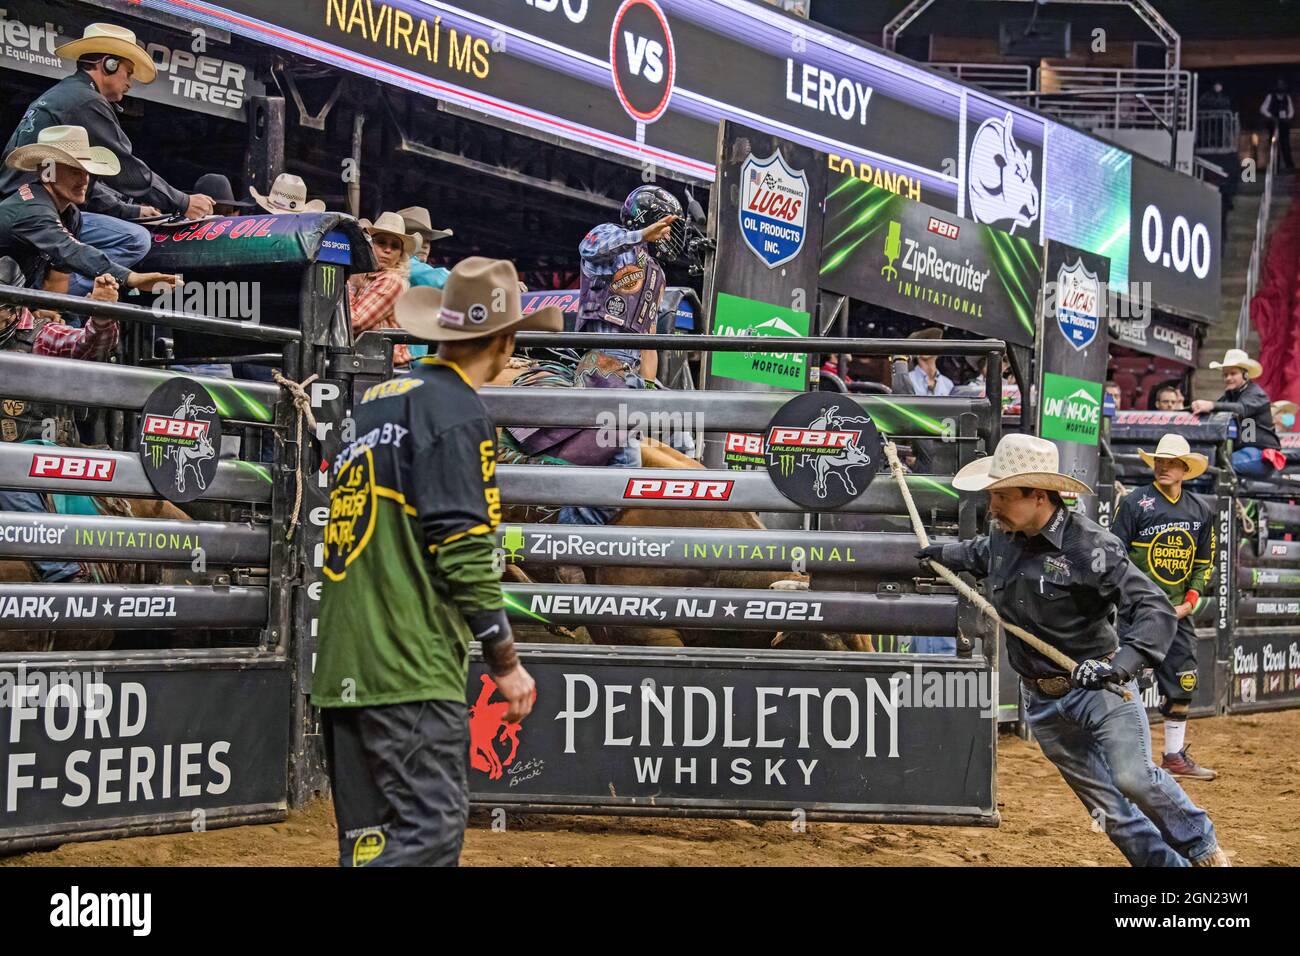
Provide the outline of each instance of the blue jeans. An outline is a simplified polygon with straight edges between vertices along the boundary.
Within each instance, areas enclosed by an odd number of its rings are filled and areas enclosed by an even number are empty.
[[[106,215],[82,212],[81,217],[81,227],[78,234],[79,241],[100,251],[116,264],[129,270],[145,257],[151,248],[151,233],[139,224]],[[94,275],[89,277],[73,274],[69,281],[69,295],[87,296],[93,286]],[[125,294],[126,290],[122,289],[120,294]]]
[[[0,489],[0,511],[43,514],[48,513],[43,500],[38,493],[24,491]],[[78,562],[49,561],[30,560],[42,582],[49,583],[65,581],[79,574],[83,570]]]
[[[1027,721],[1042,750],[1129,863],[1135,866],[1183,867],[1213,852],[1218,842],[1209,816],[1191,802],[1176,780],[1152,762],[1149,723],[1135,680],[1126,685],[1133,697],[1129,702],[1110,692],[1073,689],[1060,699],[1048,698],[1022,681],[1021,693]]]
[[[604,525],[609,523],[617,512],[618,508],[599,508],[580,506],[567,506],[561,508],[557,521],[562,524]],[[632,442],[617,452],[609,462],[610,467],[629,467],[636,468],[641,466],[641,447],[639,442]]]
[[[957,648],[957,641],[955,637],[932,636],[913,636],[911,640],[911,652],[916,653],[925,653],[955,655]]]
[[[1273,466],[1262,458],[1262,449],[1255,447],[1244,447],[1231,453],[1231,463],[1234,471],[1240,476],[1263,479],[1271,479],[1277,472]]]

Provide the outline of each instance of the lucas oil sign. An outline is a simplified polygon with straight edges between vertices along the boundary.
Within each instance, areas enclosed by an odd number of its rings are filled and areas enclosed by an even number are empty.
[[[1055,294],[1055,306],[1057,323],[1067,342],[1076,350],[1082,350],[1088,347],[1096,337],[1100,322],[1101,284],[1097,275],[1088,271],[1080,258],[1073,263],[1062,266],[1058,273]]]
[[[751,154],[745,161],[740,171],[740,196],[739,211],[741,234],[747,246],[770,268],[775,268],[793,259],[803,247],[806,233],[807,211],[809,192],[808,179],[804,171],[791,169],[778,148],[771,156],[760,160]]]

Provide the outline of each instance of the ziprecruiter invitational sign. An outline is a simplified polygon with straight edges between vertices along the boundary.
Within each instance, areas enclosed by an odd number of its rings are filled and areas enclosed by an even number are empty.
[[[172,502],[183,503],[199,498],[214,480],[219,462],[222,428],[215,401],[202,385],[190,379],[181,377],[169,380],[155,389],[141,409],[139,445],[141,461],[151,484],[158,493]]]
[[[881,458],[881,440],[873,419],[862,407],[848,397],[824,392],[808,392],[792,398],[776,412],[764,433],[768,474],[779,491],[787,498],[803,506],[818,510],[840,508],[865,491],[878,471]]]

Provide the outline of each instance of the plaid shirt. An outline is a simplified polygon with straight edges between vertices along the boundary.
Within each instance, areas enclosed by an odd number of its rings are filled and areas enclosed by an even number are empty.
[[[349,282],[348,289],[353,335],[377,329],[398,329],[395,317],[395,305],[397,298],[410,287],[408,281],[394,272],[385,270],[366,274],[364,284],[359,290]],[[399,344],[394,347],[394,366],[403,366],[410,363],[411,355],[406,345]]]
[[[47,322],[38,333],[33,345],[32,354],[53,357],[97,361],[106,360],[116,347],[119,340],[119,327],[116,321],[90,317],[83,328],[78,329],[59,322]],[[25,308],[17,328],[23,331],[30,330],[34,324],[34,316]]]

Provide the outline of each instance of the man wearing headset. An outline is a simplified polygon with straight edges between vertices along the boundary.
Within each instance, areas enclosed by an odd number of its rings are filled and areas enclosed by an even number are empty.
[[[202,194],[187,195],[166,182],[133,153],[132,145],[117,119],[121,102],[134,82],[151,83],[158,72],[148,53],[136,42],[134,32],[111,24],[95,23],[86,27],[83,37],[58,46],[55,53],[76,64],[76,71],[32,101],[2,152],[6,156],[19,147],[36,143],[42,130],[54,126],[84,127],[91,146],[109,148],[117,158],[121,169],[113,176],[92,179],[76,239],[97,249],[122,268],[131,269],[150,249],[150,233],[134,221],[169,213],[196,219],[213,214],[212,199]],[[8,197],[20,187],[24,173],[8,168],[0,172],[0,199]],[[88,295],[92,279],[75,275],[69,279],[69,294]]]

